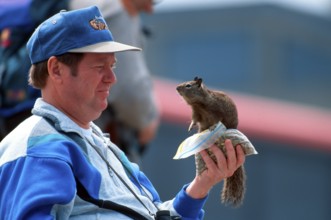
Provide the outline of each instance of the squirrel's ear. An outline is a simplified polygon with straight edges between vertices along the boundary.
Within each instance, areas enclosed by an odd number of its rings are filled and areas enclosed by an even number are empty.
[[[202,83],[202,78],[196,78],[198,79],[194,81],[196,81],[198,86],[200,87]]]
[[[202,82],[202,78],[201,78],[197,76],[194,78],[194,81],[202,83],[200,82]]]

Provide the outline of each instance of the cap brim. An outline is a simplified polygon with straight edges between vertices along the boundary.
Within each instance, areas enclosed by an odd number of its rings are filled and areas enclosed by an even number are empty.
[[[67,52],[80,53],[111,53],[125,51],[141,51],[141,49],[137,47],[135,47],[128,45],[112,41],[107,41],[109,42],[103,42],[87,46],[79,48],[72,49]]]

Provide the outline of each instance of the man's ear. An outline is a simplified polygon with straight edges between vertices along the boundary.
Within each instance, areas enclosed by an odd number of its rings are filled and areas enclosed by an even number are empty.
[[[55,56],[53,56],[49,58],[47,64],[49,76],[52,80],[60,80],[62,79],[61,68],[62,70],[62,65]]]

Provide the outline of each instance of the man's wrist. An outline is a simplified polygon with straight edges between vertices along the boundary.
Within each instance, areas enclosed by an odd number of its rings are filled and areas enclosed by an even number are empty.
[[[186,193],[191,197],[195,199],[201,199],[205,198],[208,194],[211,188],[212,187],[206,187],[205,185],[201,184],[199,184],[197,178],[199,178],[200,177],[196,177],[189,185],[186,189]]]

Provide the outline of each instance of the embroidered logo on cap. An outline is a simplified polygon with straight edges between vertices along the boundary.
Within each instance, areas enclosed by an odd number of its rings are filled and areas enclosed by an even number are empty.
[[[108,29],[107,25],[105,23],[102,19],[96,17],[95,19],[90,20],[90,22],[89,22],[93,29],[94,28],[96,30],[103,30]]]

